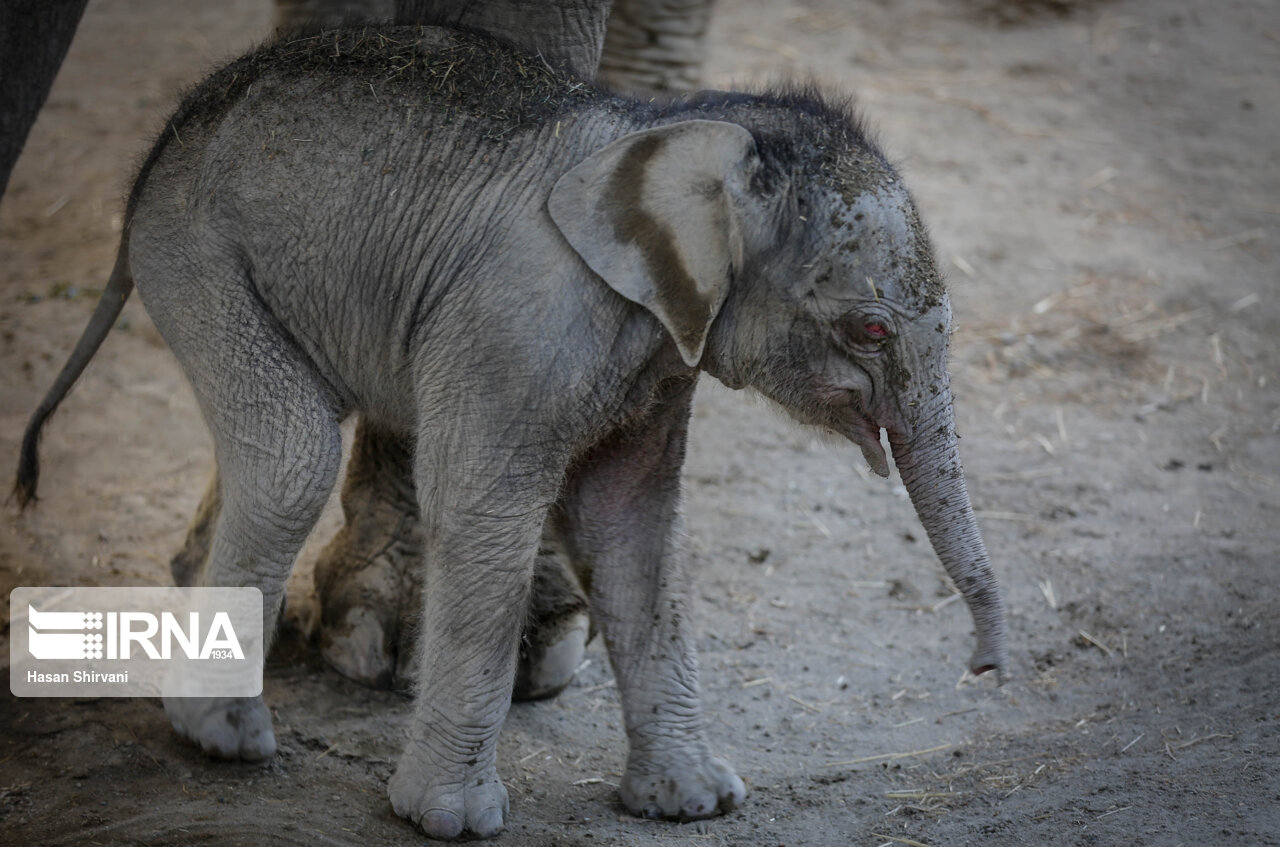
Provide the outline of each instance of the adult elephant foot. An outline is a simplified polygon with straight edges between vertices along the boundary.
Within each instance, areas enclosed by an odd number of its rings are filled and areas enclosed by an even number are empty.
[[[348,678],[375,688],[407,687],[413,675],[414,652],[412,633],[420,587],[413,570],[421,547],[412,537],[417,521],[397,514],[388,519],[384,509],[352,518],[326,548],[316,567],[316,585],[321,614],[317,641],[322,656],[329,665]]]

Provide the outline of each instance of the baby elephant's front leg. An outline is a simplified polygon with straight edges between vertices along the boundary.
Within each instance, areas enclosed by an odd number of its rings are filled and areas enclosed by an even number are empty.
[[[628,810],[641,816],[683,820],[711,817],[731,810],[745,798],[744,784],[725,761],[711,755],[705,736],[679,515],[680,477],[692,384],[676,383],[669,387],[670,396],[655,404],[654,418],[598,447],[570,482],[563,508],[575,564],[590,563],[591,610],[604,636],[621,695],[629,743],[629,761],[619,790]]]
[[[508,809],[507,792],[496,771],[496,742],[511,700],[519,640],[545,509],[530,508],[528,503],[493,502],[457,508],[467,498],[438,473],[437,479],[424,503],[425,568],[415,712],[411,717],[406,748],[388,786],[394,811],[418,825],[429,836],[437,838],[490,837],[503,830]],[[433,510],[438,502],[455,504],[444,516]],[[487,494],[504,489],[495,485]]]

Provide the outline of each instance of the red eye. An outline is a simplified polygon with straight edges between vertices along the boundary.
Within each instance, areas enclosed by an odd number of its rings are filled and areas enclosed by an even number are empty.
[[[863,328],[867,335],[874,340],[883,340],[888,338],[890,334],[888,330],[883,324],[876,322],[868,322]]]

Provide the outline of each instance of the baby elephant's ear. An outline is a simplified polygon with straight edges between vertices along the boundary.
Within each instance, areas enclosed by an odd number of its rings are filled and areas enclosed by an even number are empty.
[[[742,261],[742,212],[750,177],[758,162],[752,134],[736,124],[717,121],[693,120],[632,133],[604,147],[561,177],[552,190],[548,205],[550,215],[570,245],[602,279],[622,296],[647,308],[671,334],[685,362],[694,367],[701,359],[710,327],[727,296],[731,277]]]

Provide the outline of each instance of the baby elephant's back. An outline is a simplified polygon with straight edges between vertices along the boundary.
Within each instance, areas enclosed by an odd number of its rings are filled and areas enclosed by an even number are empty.
[[[181,195],[183,208],[198,207],[241,191],[252,205],[284,203],[315,209],[342,202],[366,201],[386,189],[376,178],[411,169],[425,182],[414,195],[447,193],[453,186],[442,184],[477,160],[487,163],[504,156],[520,136],[545,127],[556,116],[585,102],[593,94],[584,84],[503,43],[478,34],[426,27],[360,27],[284,36],[228,64],[190,92],[167,125],[143,167],[130,202],[129,218],[144,193]],[[165,180],[160,192],[150,191],[151,181]]]
[[[426,324],[420,311],[444,300],[446,287],[478,276],[475,266],[504,254],[502,230],[520,218],[524,204],[543,205],[534,189],[511,190],[520,172],[537,169],[543,182],[554,178],[543,159],[556,155],[536,139],[555,136],[556,116],[581,105],[590,93],[583,85],[496,41],[447,29],[415,28],[350,28],[284,38],[234,61],[193,90],[167,126],[140,175],[129,205],[131,263],[140,294],[171,346],[202,309],[220,309],[236,289],[248,288],[334,386],[359,406],[396,393],[400,386],[363,384],[402,372],[410,335]]]

